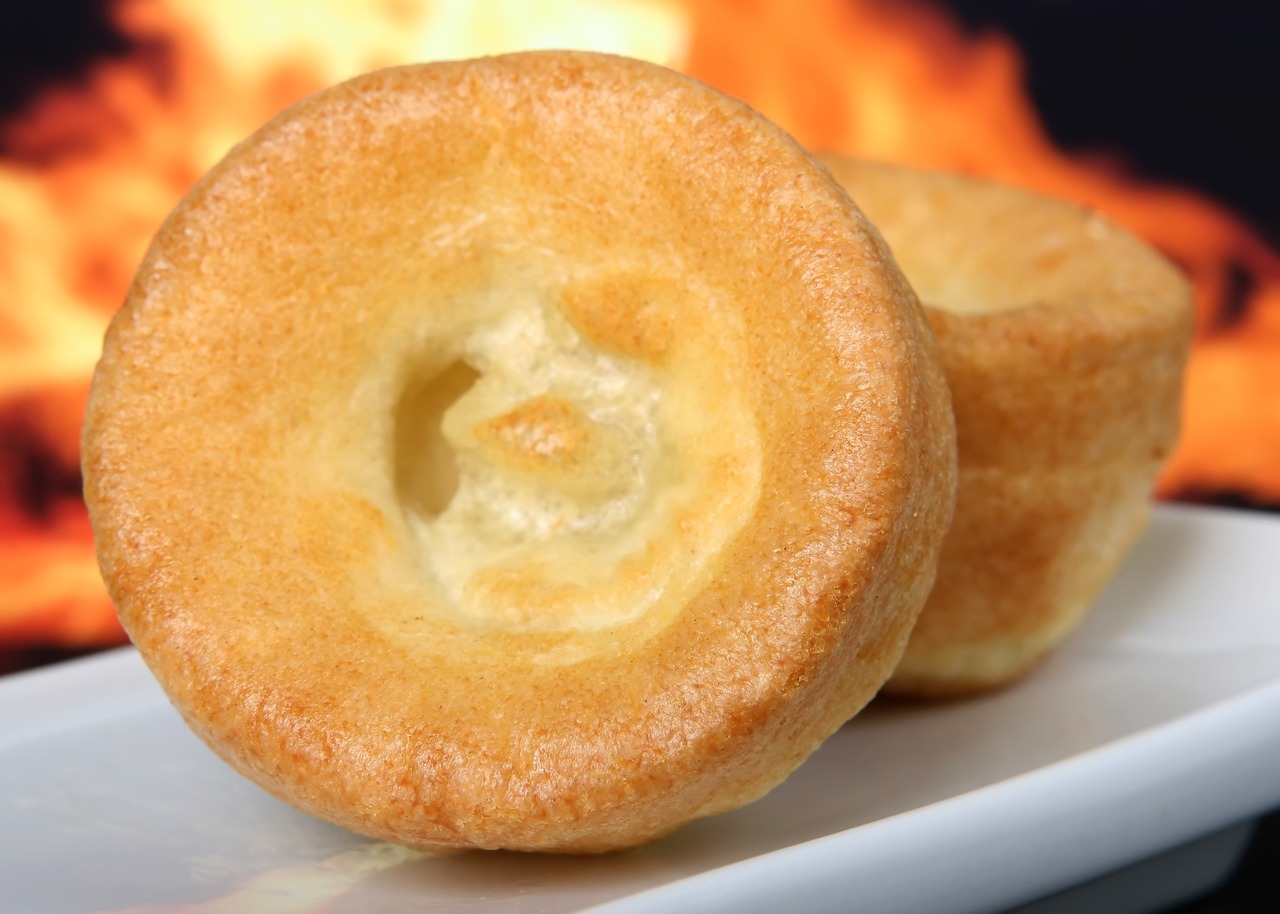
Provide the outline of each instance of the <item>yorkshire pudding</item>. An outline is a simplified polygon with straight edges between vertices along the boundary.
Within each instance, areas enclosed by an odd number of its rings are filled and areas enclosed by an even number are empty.
[[[1140,240],[1094,211],[989,181],[825,155],[825,163],[883,235],[926,308],[953,397],[960,467],[955,516],[943,548],[937,582],[887,692],[910,695],[947,695],[985,690],[1012,681],[1036,665],[1080,622],[1145,525],[1157,472],[1176,440],[1183,373],[1190,343],[1192,314],[1188,284],[1172,266]]]
[[[929,587],[954,495],[954,433],[945,386],[918,303],[874,231],[824,170],[783,132],[741,104],[662,67],[610,56],[552,51],[394,69],[363,76],[295,105],[231,152],[181,203],[160,231],[108,333],[84,425],[83,470],[102,571],[128,632],[189,726],[238,770],[298,807],[369,835],[413,846],[599,851],[645,842],[691,819],[743,805],[779,782],[875,693],[895,665]]]

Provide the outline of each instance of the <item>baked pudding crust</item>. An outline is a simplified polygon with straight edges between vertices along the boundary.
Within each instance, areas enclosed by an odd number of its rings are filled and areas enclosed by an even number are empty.
[[[812,158],[766,119],[699,83],[654,65],[602,55],[552,51],[394,69],[362,76],[295,105],[236,148],[191,191],[160,230],[106,339],[85,418],[82,467],[102,573],[132,640],[191,728],[230,764],[285,801],[356,831],[412,846],[602,851],[646,842],[693,818],[741,806],[775,785],[872,696],[892,670],[929,587],[954,495],[954,434],[946,389],[919,305],[869,224]]]
[[[944,545],[936,584],[888,692],[922,696],[974,693],[1008,683],[1034,668],[1076,627],[1117,569],[1147,522],[1156,475],[1176,442],[1183,374],[1191,340],[1192,314],[1189,286],[1176,269],[1146,244],[1095,211],[983,179],[824,154],[820,157],[882,233],[925,306],[952,394],[960,459],[955,519]]]

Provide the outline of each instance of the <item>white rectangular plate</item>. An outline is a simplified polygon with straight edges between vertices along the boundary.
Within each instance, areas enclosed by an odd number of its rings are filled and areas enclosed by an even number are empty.
[[[1212,509],[1160,506],[1147,533],[1085,625],[1051,661],[1017,687],[979,699],[935,705],[875,704],[836,735],[783,786],[747,809],[691,825],[668,839],[634,852],[590,859],[497,853],[431,857],[366,840],[294,812],[231,772],[188,732],[131,649],[0,680],[0,909],[30,912],[131,911],[519,912],[761,911],[959,912],[1003,909],[1083,881],[1280,805],[1280,518]]]

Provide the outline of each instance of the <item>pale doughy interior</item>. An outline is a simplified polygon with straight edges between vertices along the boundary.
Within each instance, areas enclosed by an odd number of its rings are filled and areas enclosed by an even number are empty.
[[[427,464],[423,479],[438,484],[441,464],[453,466],[453,492],[397,491],[434,593],[422,595],[440,617],[475,626],[494,625],[508,631],[591,631],[637,621],[662,601],[655,625],[686,600],[709,560],[742,524],[758,496],[760,450],[756,434],[737,400],[731,370],[692,383],[677,366],[679,344],[664,345],[662,368],[638,357],[602,351],[572,325],[561,309],[565,295],[577,302],[594,282],[581,280],[513,303],[458,342],[453,363],[428,387],[453,398],[447,405],[429,399],[399,421],[425,423],[418,440],[399,431],[398,465]],[[674,287],[662,290],[669,300],[652,306],[708,314],[708,297]],[[716,435],[705,435],[705,416],[720,415]],[[722,315],[719,325],[728,332],[732,322]],[[397,465],[397,479],[414,475]],[[726,332],[719,344],[726,347],[734,335]]]

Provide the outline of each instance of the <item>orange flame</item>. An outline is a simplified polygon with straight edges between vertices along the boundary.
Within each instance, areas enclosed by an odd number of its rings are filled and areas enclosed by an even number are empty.
[[[227,148],[285,105],[323,86],[383,65],[528,47],[575,46],[626,53],[671,64],[749,102],[812,147],[987,175],[1097,206],[1148,239],[1186,269],[1196,289],[1200,333],[1190,367],[1182,443],[1161,480],[1165,497],[1228,492],[1280,504],[1280,257],[1226,209],[1190,191],[1154,185],[1066,155],[1052,145],[1024,89],[1020,51],[1003,35],[969,35],[936,6],[867,0],[819,0],[801,5],[774,0],[556,0],[443,4],[423,0],[200,3],[196,0],[121,0],[113,6],[116,22],[140,49],[132,58],[96,66],[84,86],[46,91],[23,115],[0,127],[10,159],[0,161],[0,453],[0,643],[100,644],[123,639],[98,578],[76,475],[79,417],[103,330],[153,232],[180,196]],[[1240,275],[1248,276],[1245,302],[1230,301]]]

